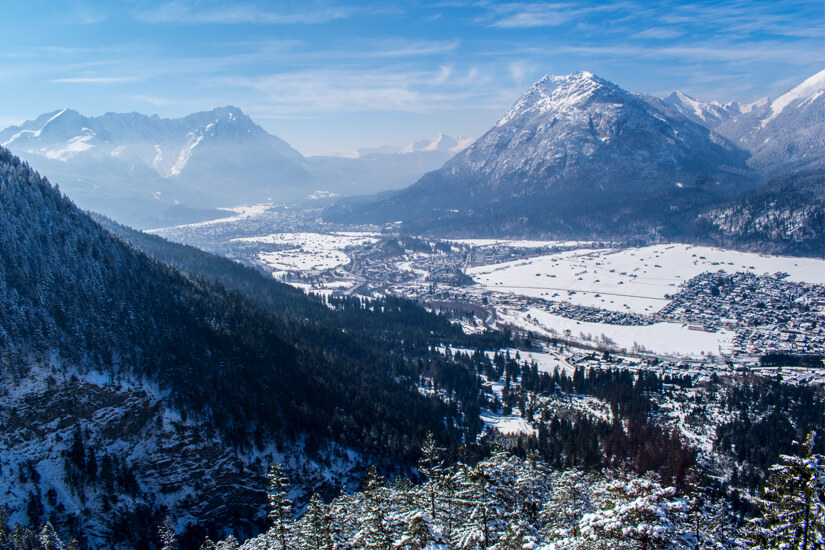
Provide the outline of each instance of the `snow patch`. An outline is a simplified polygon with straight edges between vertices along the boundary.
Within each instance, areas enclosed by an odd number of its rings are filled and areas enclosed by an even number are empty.
[[[775,118],[789,105],[798,100],[808,100],[818,91],[820,95],[825,87],[825,69],[809,78],[776,99],[771,104],[771,114],[761,122],[763,127],[768,123]]]

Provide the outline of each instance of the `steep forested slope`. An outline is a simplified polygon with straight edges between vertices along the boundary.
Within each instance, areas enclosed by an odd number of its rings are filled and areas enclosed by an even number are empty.
[[[691,223],[691,228],[696,240],[703,240],[724,246],[773,253],[821,257],[825,254],[825,174],[821,171],[811,171],[775,179],[732,202],[708,208]]]
[[[353,300],[335,305],[338,312],[276,283],[257,281],[268,292],[258,304],[236,292],[261,274],[238,267],[237,284],[217,284],[192,272],[184,273],[150,257],[105,230],[16,157],[0,149],[0,375],[3,381],[0,415],[0,489],[19,520],[37,523],[50,518],[63,529],[83,528],[95,540],[112,540],[116,533],[138,547],[147,541],[139,526],[164,509],[225,528],[250,520],[240,508],[263,497],[250,481],[274,452],[284,453],[296,445],[314,452],[333,441],[396,465],[411,457],[424,430],[435,429],[446,440],[458,440],[479,430],[477,404],[469,412],[418,393],[417,372],[429,363],[424,350],[416,362],[402,350],[427,348],[424,338],[405,348],[391,331],[395,326],[432,323],[421,334],[455,333],[450,323],[407,302],[367,305]],[[367,319],[353,335],[334,323],[359,318]],[[102,485],[97,462],[106,459],[109,485]],[[374,338],[365,336],[385,318],[385,330]],[[329,468],[330,454],[317,459]],[[223,263],[231,274],[236,264]],[[445,361],[433,361],[432,370]]]

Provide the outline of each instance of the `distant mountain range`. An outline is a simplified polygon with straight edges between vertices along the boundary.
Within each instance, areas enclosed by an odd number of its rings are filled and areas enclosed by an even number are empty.
[[[694,233],[696,217],[715,205],[731,204],[771,178],[825,168],[825,70],[771,102],[765,98],[748,105],[705,103],[678,92],[661,99],[632,93],[585,71],[565,76],[548,75],[532,86],[491,130],[445,164],[410,187],[370,202],[343,201],[326,212],[329,220],[381,223],[400,222],[403,231],[464,235],[561,236],[656,240],[684,238]]]
[[[193,114],[179,119],[166,119],[134,113],[110,113],[97,117],[87,117],[69,109],[52,112],[0,132],[0,145],[10,149],[62,187],[81,207],[100,212],[137,227],[156,227],[222,216],[216,208],[263,202],[283,203],[319,196],[365,194],[410,185],[424,173],[440,167],[462,144],[443,134],[434,139],[401,148],[368,152],[355,158],[319,157],[306,158],[284,141],[268,133],[237,108],[231,106]]]
[[[527,91],[491,130],[476,141],[442,135],[403,147],[364,148],[350,157],[304,157],[281,139],[266,132],[234,106],[172,120],[132,113],[85,117],[72,110],[57,111],[0,132],[0,142],[52,178],[80,205],[136,227],[159,227],[224,216],[217,208],[259,202],[286,203],[317,198],[320,206],[338,200],[324,215],[329,221],[365,223],[402,222],[402,231],[458,235],[563,236],[652,240],[685,238],[695,233],[697,216],[711,207],[734,204],[744,194],[776,178],[825,169],[825,74],[823,70],[772,101],[764,98],[749,104],[704,102],[677,91],[661,99],[624,90],[613,83],[587,72],[544,77]],[[331,199],[358,195],[357,199]]]

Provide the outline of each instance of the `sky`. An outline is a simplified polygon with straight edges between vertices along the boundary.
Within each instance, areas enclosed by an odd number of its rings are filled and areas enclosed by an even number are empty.
[[[147,0],[29,0],[5,3],[0,26],[0,129],[67,106],[91,117],[108,112],[138,112],[172,118],[225,105],[238,106],[268,131],[281,137],[304,154],[347,154],[359,148],[407,144],[444,132],[453,136],[478,137],[491,127],[531,84],[546,74],[565,74],[586,69],[627,89],[662,97],[677,89],[703,100],[750,102],[764,96],[775,97],[825,67],[825,2],[821,0],[750,0],[693,2],[624,0],[552,2],[431,1],[343,2],[328,0],[279,1]]]

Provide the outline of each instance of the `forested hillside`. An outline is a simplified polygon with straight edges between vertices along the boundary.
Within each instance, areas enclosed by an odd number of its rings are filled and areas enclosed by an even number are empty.
[[[331,468],[329,442],[375,457],[392,470],[410,462],[425,430],[432,429],[453,445],[479,432],[478,403],[446,403],[417,391],[418,371],[428,360],[430,342],[462,333],[446,320],[405,301],[389,299],[374,303],[346,299],[330,305],[308,298],[253,271],[191,251],[191,258],[216,263],[211,274],[224,284],[174,268],[143,253],[102,228],[21,161],[4,150],[0,152],[0,370],[5,397],[0,408],[4,454],[0,476],[14,519],[36,525],[51,517],[62,532],[87,531],[91,540],[118,540],[114,525],[139,525],[166,507],[182,516],[228,527],[257,520],[211,499],[246,491],[238,505],[243,507],[262,497],[252,489],[255,475],[260,475],[261,454],[303,449],[316,455],[318,469]],[[180,493],[193,473],[205,466],[216,480]],[[112,484],[104,485],[96,462],[117,457]],[[162,447],[176,448],[181,458],[167,470],[152,465],[169,454]],[[141,546],[149,534],[129,533],[130,544]],[[451,366],[443,357],[429,365],[432,373]],[[259,295],[257,302],[245,298],[242,293]],[[142,439],[153,441],[152,445],[134,445]],[[162,487],[170,496],[154,494]],[[399,330],[411,333],[401,340]]]
[[[708,208],[693,221],[689,232],[696,241],[712,242],[721,246],[752,250],[768,253],[821,257],[825,254],[825,174],[821,171],[809,171],[775,179],[732,202]]]

